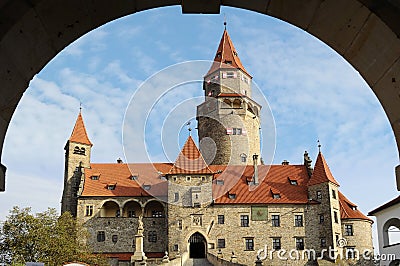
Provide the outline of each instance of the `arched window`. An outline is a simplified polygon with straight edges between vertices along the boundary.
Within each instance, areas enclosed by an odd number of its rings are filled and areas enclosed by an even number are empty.
[[[395,244],[400,243],[397,239],[394,238],[398,237],[396,235],[400,233],[400,219],[396,218],[392,218],[387,221],[386,222],[383,227],[383,241],[384,246],[394,245]]]
[[[240,154],[241,160],[241,162],[246,162],[247,160],[247,155],[245,153],[241,153],[243,154]]]

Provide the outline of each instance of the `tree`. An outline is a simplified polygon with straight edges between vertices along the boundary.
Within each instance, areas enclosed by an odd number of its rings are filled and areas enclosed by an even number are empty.
[[[30,208],[22,208],[14,207],[0,229],[0,262],[4,262],[8,264],[19,265],[30,261],[35,262],[43,262],[47,265],[61,265],[66,262],[79,261],[87,263],[91,265],[108,265],[106,258],[91,253],[85,241],[87,235],[84,227],[73,218],[70,213],[66,212],[58,216],[56,210],[51,208],[44,212],[33,215]]]

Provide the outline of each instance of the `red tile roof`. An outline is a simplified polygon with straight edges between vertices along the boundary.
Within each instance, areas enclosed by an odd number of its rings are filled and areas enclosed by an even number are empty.
[[[242,64],[234,46],[228,33],[226,29],[224,31],[215,56],[214,61],[210,69],[207,73],[206,75],[208,75],[221,68],[233,67],[234,68],[240,69],[244,72],[251,77]],[[227,62],[231,62],[228,66]]]
[[[259,179],[259,185],[255,187],[248,186],[248,181],[252,180],[254,172],[253,166],[218,166],[214,165],[209,167],[215,171],[220,170],[225,171],[220,175],[215,176],[217,180],[224,180],[224,185],[219,185],[215,184],[213,191],[213,198],[215,198],[215,204],[282,204],[286,203],[297,204],[303,204],[308,203],[307,183],[309,179],[305,165],[270,165],[272,166],[262,165],[258,165]],[[288,178],[297,180],[297,185],[291,185]],[[280,194],[280,199],[273,198],[272,193]],[[229,198],[229,194],[236,194],[235,199]],[[240,175],[241,171],[244,174]]]
[[[175,162],[173,166],[168,173],[169,174],[209,174],[213,173],[209,168],[199,150],[193,140],[191,136],[189,136]]]
[[[366,216],[360,211],[358,210],[357,205],[353,203],[349,200],[339,191],[338,194],[339,198],[340,210],[341,218],[342,220],[351,219],[357,219],[368,220],[372,222],[372,219],[371,219]]]
[[[400,196],[396,197],[398,198],[395,198],[392,200],[384,204],[369,212],[368,215],[373,215],[380,211],[384,210],[388,208],[397,204],[400,204]]]
[[[167,163],[157,163],[153,164],[147,163],[128,164],[120,163],[113,163],[111,164],[91,164],[91,169],[85,169],[85,175],[84,188],[81,196],[105,196],[109,197],[122,196],[149,196],[149,193],[154,196],[167,196],[167,181],[160,179],[160,173],[165,173],[170,169],[172,165]],[[106,187],[111,184],[115,184],[116,185],[114,190],[110,190]],[[145,185],[151,185],[150,189],[148,191],[141,188]],[[93,180],[91,177],[95,175],[100,177],[98,180]],[[130,176],[134,175],[138,176],[137,180],[132,180]]]
[[[81,113],[80,111],[70,138],[69,137],[69,141],[78,143],[85,144],[92,146],[92,144],[89,139],[86,130]]]
[[[339,187],[339,183],[335,180],[324,157],[321,152],[319,152],[312,175],[308,183],[308,186],[310,186],[326,182],[331,182]]]

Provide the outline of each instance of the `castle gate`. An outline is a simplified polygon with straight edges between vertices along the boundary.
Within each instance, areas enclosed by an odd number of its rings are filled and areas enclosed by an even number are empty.
[[[206,248],[207,242],[204,236],[201,234],[197,232],[196,231],[189,239],[189,257],[192,258],[206,258]]]

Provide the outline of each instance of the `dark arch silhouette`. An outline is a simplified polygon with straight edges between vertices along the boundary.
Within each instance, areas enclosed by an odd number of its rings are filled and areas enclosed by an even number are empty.
[[[323,0],[306,1],[302,0],[294,1],[268,0],[251,1],[241,0],[234,1],[156,0],[121,0],[111,3],[105,0],[93,1],[70,0],[66,1],[40,0],[31,1],[15,0],[5,0],[0,3],[0,81],[0,159],[5,135],[13,113],[31,79],[54,57],[68,45],[86,33],[108,22],[127,15],[146,10],[165,6],[180,5],[183,13],[219,13],[221,5],[225,5],[245,9],[278,18],[302,29],[315,36],[340,54],[359,72],[369,85],[382,105],[390,122],[397,141],[397,147],[400,151],[400,100],[399,93],[400,71],[400,1],[388,0],[371,1],[367,0],[349,0],[345,1]],[[4,189],[5,166],[0,163],[0,191]],[[396,167],[398,188],[400,191],[400,167]]]

